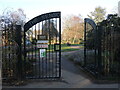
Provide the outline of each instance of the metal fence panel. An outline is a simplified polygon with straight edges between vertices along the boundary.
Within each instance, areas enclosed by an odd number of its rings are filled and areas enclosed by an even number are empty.
[[[120,23],[119,25],[120,18],[119,18],[115,15],[109,15],[107,19],[97,24],[96,29],[96,31],[94,28],[88,29],[91,27],[93,27],[93,25],[89,23],[89,22],[85,20],[85,32],[84,39],[85,43],[84,52],[84,61],[85,63],[84,68],[85,68],[89,71],[93,73],[94,75],[97,74],[97,77],[105,79],[108,78],[118,78],[120,73],[118,69],[120,64],[119,58],[120,48]],[[92,22],[94,21],[89,21]]]

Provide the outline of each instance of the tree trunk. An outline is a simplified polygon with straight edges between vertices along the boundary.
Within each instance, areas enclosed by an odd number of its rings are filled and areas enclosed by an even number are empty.
[[[75,42],[75,40],[76,36],[75,34],[73,41],[73,45]]]

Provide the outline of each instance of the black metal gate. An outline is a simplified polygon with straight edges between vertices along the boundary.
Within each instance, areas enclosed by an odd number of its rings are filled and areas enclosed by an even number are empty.
[[[97,61],[98,51],[99,51],[98,48],[97,44],[100,43],[98,41],[98,37],[99,37],[97,33],[97,26],[94,21],[88,18],[85,18],[84,22],[85,21],[84,39],[84,65],[85,69],[86,69],[92,73],[92,74],[96,75],[98,72],[97,68],[98,70],[98,59]]]
[[[120,46],[120,22],[119,24],[120,19],[117,15],[113,15],[109,14],[107,19],[100,22],[96,25],[94,21],[90,19],[86,18],[85,19],[85,24],[84,41],[84,68],[86,69],[93,74],[99,78],[106,79],[111,79],[113,78],[114,80],[119,78],[120,71],[119,68],[120,64],[119,60]]]
[[[27,22],[24,26],[24,56],[25,54],[24,60],[24,64],[22,64],[26,67],[24,69],[25,71],[25,77],[27,78],[31,78],[35,79],[37,78],[41,79],[52,78],[60,78],[61,76],[61,13],[59,12],[53,12],[49,13],[43,14],[34,18]]]

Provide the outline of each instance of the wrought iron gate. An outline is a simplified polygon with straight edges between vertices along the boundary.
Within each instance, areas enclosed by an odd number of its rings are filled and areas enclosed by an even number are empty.
[[[93,74],[99,78],[105,79],[107,78],[111,79],[112,78],[117,80],[119,77],[120,72],[119,68],[120,64],[119,60],[120,44],[120,22],[119,24],[120,19],[117,15],[113,15],[112,14],[108,15],[107,19],[102,21],[102,22],[97,23],[97,26],[93,20],[86,18],[85,19],[85,24],[84,41],[84,68],[88,70],[89,72]]]
[[[39,78],[43,79],[50,78],[60,78],[61,76],[61,13],[59,12],[52,12],[50,13],[43,14],[34,18],[27,22],[24,26],[24,56],[25,54],[24,61],[25,59],[24,63],[25,69],[24,67],[25,73],[26,78]]]
[[[98,67],[98,59],[97,61],[98,51],[99,51],[97,46],[98,42],[97,27],[97,26],[94,21],[88,18],[85,18],[84,22],[85,21],[84,39],[84,65],[85,69],[89,70],[89,71],[95,75],[98,73],[98,69],[97,71]]]

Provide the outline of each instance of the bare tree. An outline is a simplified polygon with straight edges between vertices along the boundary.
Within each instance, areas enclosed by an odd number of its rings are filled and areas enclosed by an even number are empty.
[[[77,43],[81,42],[80,41],[81,38],[82,40],[83,36],[83,30],[84,32],[83,22],[82,18],[79,16],[72,15],[68,17],[66,17],[64,18],[63,25],[62,40],[66,42]]]
[[[23,27],[26,21],[26,15],[24,13],[23,9],[21,9],[19,8],[18,10],[14,11],[14,10],[10,8],[6,8],[0,17],[0,30],[2,30],[3,31],[2,36],[2,40],[4,41],[2,41],[4,45],[8,45],[8,43],[12,41],[13,42],[14,41],[15,43],[15,31],[16,33],[15,29],[15,25],[21,25],[22,27],[22,31],[23,29]]]
[[[24,10],[19,8],[19,9],[15,11],[12,9],[9,8],[5,9],[3,13],[0,17],[0,26],[1,28],[0,29],[4,28],[6,24],[6,26],[14,25],[18,24],[23,26],[25,24],[26,20],[26,15],[24,14]]]

